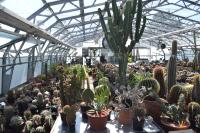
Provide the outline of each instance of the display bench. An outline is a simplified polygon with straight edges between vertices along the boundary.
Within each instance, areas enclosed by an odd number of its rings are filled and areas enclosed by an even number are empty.
[[[139,131],[141,132],[135,131],[133,131],[132,124],[128,126],[123,126],[119,124],[117,120],[116,120],[114,116],[115,116],[113,112],[111,114],[110,121],[108,121],[106,126],[107,128],[103,131],[98,132],[94,131],[91,130],[89,124],[85,122],[82,121],[82,117],[80,112],[77,112],[76,115],[76,120],[75,133],[164,133],[164,132],[160,126],[159,126],[154,122],[149,122],[145,120],[144,129],[144,131]],[[62,121],[60,115],[59,115],[56,120],[54,125],[51,131],[51,133],[71,133],[68,130],[68,128],[62,124]]]

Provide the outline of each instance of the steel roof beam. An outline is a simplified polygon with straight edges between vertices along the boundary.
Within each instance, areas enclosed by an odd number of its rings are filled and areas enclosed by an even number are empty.
[[[157,9],[152,9],[155,11],[161,12],[162,13],[169,14],[176,17],[181,18],[188,21],[193,22],[200,24],[200,22],[192,19],[189,19],[189,18],[178,15],[174,14],[164,11]]]
[[[48,2],[48,5],[46,4],[42,5],[44,6],[42,7],[35,12],[26,19],[30,20],[34,18],[38,15],[42,13],[44,10],[48,8],[48,6],[51,6],[57,5],[69,2],[69,0],[60,0],[56,0],[58,1]],[[70,0],[71,1],[78,1],[76,0]]]

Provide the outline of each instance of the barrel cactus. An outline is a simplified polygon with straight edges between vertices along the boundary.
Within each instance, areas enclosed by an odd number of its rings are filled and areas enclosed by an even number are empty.
[[[151,89],[157,93],[159,93],[160,89],[160,86],[157,80],[152,78],[148,78],[146,79],[145,79],[139,82],[138,88],[142,88],[142,86],[146,87],[147,88],[153,88]]]
[[[200,103],[200,79],[199,78],[200,76],[198,75],[194,77],[194,84],[192,92],[192,100],[197,102]]]
[[[160,88],[159,96],[162,98],[165,98],[167,93],[166,86],[165,88],[164,76],[164,72],[162,67],[155,67],[153,71],[153,77],[159,82]]]
[[[128,60],[128,56],[131,51],[135,45],[137,43],[138,43],[143,34],[145,28],[146,22],[146,16],[142,16],[142,0],[127,0],[124,7],[118,7],[117,4],[116,0],[112,0],[112,1],[105,2],[105,11],[107,12],[108,16],[108,26],[106,26],[105,19],[103,16],[102,10],[99,7],[98,12],[102,28],[104,32],[105,38],[107,41],[110,48],[118,59],[119,65],[119,80],[120,84],[125,85],[126,85],[126,73]],[[129,37],[131,39],[130,43],[127,47],[127,41]],[[135,17],[135,26],[132,30],[132,25]],[[112,12],[111,14],[110,6],[110,2],[112,6]]]
[[[171,104],[177,104],[180,94],[184,94],[185,95],[187,93],[184,87],[180,85],[175,85],[171,87],[168,97],[168,102]]]
[[[191,121],[194,120],[196,115],[199,114],[200,114],[200,105],[196,102],[191,102],[188,104],[188,108],[189,118]]]

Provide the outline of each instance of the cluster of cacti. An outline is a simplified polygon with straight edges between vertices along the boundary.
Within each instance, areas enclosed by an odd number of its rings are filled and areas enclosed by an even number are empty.
[[[165,85],[164,76],[164,71],[162,67],[155,67],[153,71],[153,77],[159,82],[160,88],[159,95],[161,98],[165,98],[167,94],[167,90]]]
[[[126,72],[128,60],[128,55],[137,42],[139,42],[140,38],[141,38],[145,28],[146,22],[146,18],[144,15],[143,19],[143,23],[141,27],[142,13],[142,0],[130,0],[126,1],[126,3],[124,7],[118,7],[116,1],[117,0],[111,0],[112,6],[113,17],[109,7],[110,3],[111,2],[105,2],[105,9],[108,15],[108,26],[106,26],[102,11],[99,7],[98,11],[102,28],[104,32],[104,34],[110,48],[118,58],[119,62],[119,76],[120,80],[119,81],[120,83],[125,85],[126,83]],[[133,33],[132,26],[132,22],[135,17],[136,24],[135,22],[135,30]],[[129,46],[125,46],[129,37],[131,40],[131,42]]]
[[[71,105],[65,105],[63,108],[63,112],[66,116],[66,121],[68,125],[74,125],[75,124],[76,114],[76,109],[74,105],[70,106]]]
[[[87,88],[89,89],[85,89],[82,93],[82,99],[84,102],[91,103],[93,101],[94,97],[94,93],[91,89]]]
[[[169,93],[168,98],[168,102],[171,104],[177,104],[178,100],[180,95],[182,94],[186,95],[187,92],[186,91],[184,87],[180,85],[173,85],[170,90]]]
[[[197,102],[200,103],[200,76],[198,75],[194,77],[194,83],[193,81],[194,84],[192,92],[192,100]]]
[[[168,67],[168,74],[167,76],[168,80],[167,78],[168,83],[168,87],[167,85],[168,89],[168,93],[169,92],[171,87],[176,84],[176,63],[177,49],[177,42],[175,39],[172,43],[172,55],[170,56],[170,60],[169,58],[167,69]]]
[[[199,114],[200,114],[200,105],[196,102],[190,102],[188,105],[188,109],[189,117],[190,121],[194,121],[196,115]]]
[[[160,86],[157,80],[153,78],[149,78],[145,79],[139,82],[138,87],[138,88],[142,88],[143,86],[147,89],[148,88],[152,88],[152,90],[158,94],[160,90]]]

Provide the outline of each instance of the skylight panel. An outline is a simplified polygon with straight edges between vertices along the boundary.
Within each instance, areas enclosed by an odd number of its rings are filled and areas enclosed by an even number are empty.
[[[42,25],[40,26],[41,28],[45,29],[57,21],[55,17],[52,17]]]
[[[98,10],[98,8],[104,9],[104,5],[102,5],[100,6],[88,8],[84,10],[85,12],[86,13],[90,12],[94,12]]]

